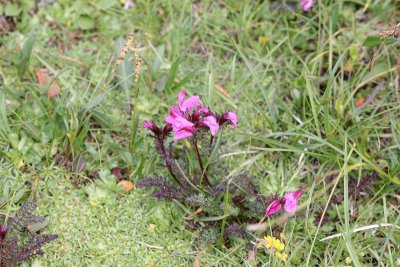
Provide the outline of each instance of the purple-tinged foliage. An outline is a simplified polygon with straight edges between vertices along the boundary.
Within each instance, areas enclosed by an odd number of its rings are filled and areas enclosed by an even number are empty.
[[[254,176],[250,176],[245,174],[241,174],[239,175],[227,180],[225,180],[220,183],[211,190],[210,193],[212,196],[216,196],[221,193],[226,191],[227,187],[228,183],[229,185],[229,190],[231,194],[235,193],[237,191],[241,191],[250,195],[256,195],[257,193],[256,186],[253,184]]]
[[[349,186],[349,192],[350,196],[354,199],[358,199],[356,198],[362,196],[367,196],[371,193],[372,189],[373,183],[378,180],[378,172],[374,171],[364,176],[359,181],[356,179],[352,179],[349,183],[348,188]]]
[[[172,186],[165,186],[160,188],[152,194],[157,199],[173,200],[174,199],[181,199],[183,195],[182,190]]]
[[[136,184],[136,188],[154,188],[158,189],[153,194],[154,197],[158,199],[164,199],[168,200],[177,199],[181,199],[183,195],[183,190],[171,184],[161,177],[147,177],[140,179]]]
[[[244,238],[246,234],[246,232],[243,226],[235,222],[231,224],[227,226],[227,227],[225,230],[225,236],[227,237],[231,237]]]
[[[22,205],[16,216],[10,217],[8,225],[4,224],[0,225],[0,267],[14,266],[32,257],[39,255],[43,255],[42,247],[44,244],[56,239],[57,235],[49,234],[51,235],[37,234],[29,230],[31,225],[35,223],[40,223],[45,221],[45,217],[39,217],[32,214],[36,206],[36,202],[28,201]],[[14,235],[18,234],[23,235],[27,229],[31,238],[26,243],[22,244],[19,237]]]
[[[27,226],[37,223],[41,223],[45,222],[46,218],[44,217],[37,216],[33,215],[33,211],[35,210],[37,206],[35,202],[31,201],[28,200],[22,205],[16,215],[17,216],[11,217],[9,219],[9,225],[11,228],[15,228],[20,231],[24,231],[27,230]]]
[[[164,186],[168,185],[168,183],[164,178],[160,177],[146,177],[141,179],[135,184],[136,188],[155,188]]]

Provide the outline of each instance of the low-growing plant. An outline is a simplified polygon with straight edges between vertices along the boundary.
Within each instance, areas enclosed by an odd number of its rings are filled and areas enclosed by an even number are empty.
[[[245,174],[233,176],[228,175],[228,170],[220,160],[218,151],[220,148],[223,129],[228,124],[236,128],[238,124],[236,114],[230,111],[220,114],[215,113],[208,107],[201,105],[199,96],[193,96],[186,99],[187,92],[181,91],[178,97],[178,106],[172,106],[170,113],[166,118],[166,124],[161,128],[151,121],[144,121],[143,126],[152,132],[151,136],[154,140],[156,149],[163,161],[164,165],[173,181],[160,176],[143,177],[136,184],[136,188],[154,188],[153,196],[158,199],[170,200],[180,203],[189,214],[186,219],[192,222],[191,226],[195,228],[202,228],[208,232],[213,228],[219,229],[220,235],[215,241],[220,244],[228,244],[230,240],[249,237],[243,227],[245,223],[258,222],[263,218],[265,209],[274,198],[260,194],[254,182],[255,177]],[[298,199],[301,195],[301,191],[291,194],[291,199],[283,198],[279,201],[279,205],[284,204],[287,211],[294,212],[296,208]],[[173,141],[169,136],[173,132]]]
[[[50,234],[36,234],[37,231],[33,228],[33,225],[42,224],[47,220],[43,217],[33,215],[33,212],[36,207],[36,203],[31,201],[26,201],[21,207],[15,216],[11,216],[8,218],[8,222],[0,225],[0,267],[14,266],[27,260],[32,257],[43,254],[42,246],[46,243],[56,239],[58,235]]]

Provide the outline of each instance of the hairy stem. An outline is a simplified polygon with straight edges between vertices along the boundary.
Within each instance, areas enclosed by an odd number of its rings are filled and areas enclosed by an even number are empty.
[[[159,139],[156,140],[160,143],[161,151],[162,155],[161,155],[168,170],[170,174],[177,183],[182,187],[182,185],[180,181],[177,178],[174,173],[173,173],[171,164],[168,161],[168,157],[166,153],[163,140]]]
[[[206,171],[204,171],[204,169],[201,157],[198,149],[196,137],[195,139],[194,137],[193,142],[194,149],[196,153],[196,154],[199,164],[201,171],[203,177],[204,175],[204,179],[206,183],[210,186],[211,186],[211,184],[208,178]]]

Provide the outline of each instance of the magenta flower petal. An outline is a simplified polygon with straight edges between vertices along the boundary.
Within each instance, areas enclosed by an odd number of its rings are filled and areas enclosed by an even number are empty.
[[[170,114],[166,117],[166,121],[171,124],[172,124],[174,120],[178,117],[181,117],[182,115],[178,107],[174,106],[171,106],[170,109]]]
[[[209,110],[205,107],[201,105],[199,105],[196,111],[196,113],[201,114],[208,114],[209,112]]]
[[[151,121],[144,121],[143,124],[143,128],[151,129],[156,125]]]
[[[152,131],[155,135],[159,135],[161,132],[160,128],[154,123],[155,122],[145,120],[143,123],[143,128],[146,128]]]
[[[301,190],[296,190],[298,191],[287,193],[284,197],[285,203],[284,208],[286,212],[291,213],[295,213],[297,209],[298,201],[302,194]]]
[[[237,126],[237,117],[236,113],[232,112],[226,112],[220,117],[219,124],[221,125],[226,122],[230,122],[230,123],[235,129]]]
[[[173,132],[175,133],[174,135],[174,139],[175,141],[179,140],[184,139],[193,135],[194,131],[192,131],[189,127],[188,129],[184,128],[183,128],[179,129],[180,130]]]
[[[192,135],[196,130],[194,126],[194,124],[182,117],[177,117],[173,119],[172,118],[170,123],[171,123],[174,133],[174,139],[177,140],[183,139],[188,137]]]
[[[179,108],[181,107],[185,97],[186,97],[187,94],[186,91],[181,91],[178,95],[177,101],[178,99],[178,104]]]
[[[214,136],[219,129],[219,126],[217,122],[215,117],[213,116],[208,116],[204,118],[203,118],[200,124],[203,125],[207,126],[210,130],[212,135]]]
[[[313,4],[313,0],[301,0],[301,5],[304,11],[308,11],[312,6]]]
[[[266,215],[265,216],[267,217],[280,211],[282,204],[281,206],[281,201],[279,200],[275,200],[267,207],[266,211]]]
[[[176,117],[171,123],[174,131],[177,131],[177,129],[184,128],[193,128],[194,130],[194,124],[186,119],[182,117]]]
[[[198,96],[194,96],[187,98],[189,99],[184,100],[187,94],[185,91],[181,91],[178,96],[178,104],[180,111],[185,112],[192,109],[194,107],[198,105],[199,105],[200,99],[200,97]]]
[[[190,111],[193,107],[198,106],[200,101],[200,97],[198,96],[193,96],[184,101],[180,107],[181,111],[184,112],[189,110]]]

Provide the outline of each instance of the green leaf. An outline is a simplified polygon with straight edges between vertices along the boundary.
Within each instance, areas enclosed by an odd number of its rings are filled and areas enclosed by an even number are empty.
[[[92,109],[98,105],[103,101],[105,97],[105,93],[101,93],[92,99],[87,103],[83,106],[82,111],[83,109],[85,113],[86,112]]]
[[[77,21],[79,29],[80,27],[83,30],[90,30],[94,28],[95,27],[95,23],[94,19],[87,15],[83,15],[79,16],[79,17]]]
[[[7,3],[5,7],[4,12],[6,16],[18,16],[20,14],[21,10],[21,8],[17,6],[18,5],[11,3]]]
[[[35,33],[32,31],[29,35],[24,42],[23,47],[21,51],[19,64],[18,67],[18,74],[20,78],[22,78],[29,64],[30,59],[33,47],[35,40]]]
[[[95,4],[98,8],[103,9],[107,9],[116,5],[117,2],[114,0],[98,0],[94,2],[96,3]]]
[[[230,216],[230,214],[226,214],[219,216],[203,217],[201,217],[194,220],[196,221],[204,222],[211,221],[217,221],[221,220]]]
[[[0,125],[2,125],[2,127],[0,129],[0,138],[5,139],[6,139],[6,134],[10,132],[10,128],[8,123],[6,111],[6,106],[7,108],[6,101],[5,93],[4,91],[0,91]]]
[[[180,60],[180,58],[173,63],[168,76],[168,80],[166,81],[165,88],[169,93],[171,93],[171,89],[174,83],[177,71],[179,66]]]
[[[364,41],[363,45],[369,47],[378,46],[382,44],[384,42],[388,45],[392,44],[396,42],[396,39],[392,37],[389,37],[383,40],[380,36],[368,36]]]

